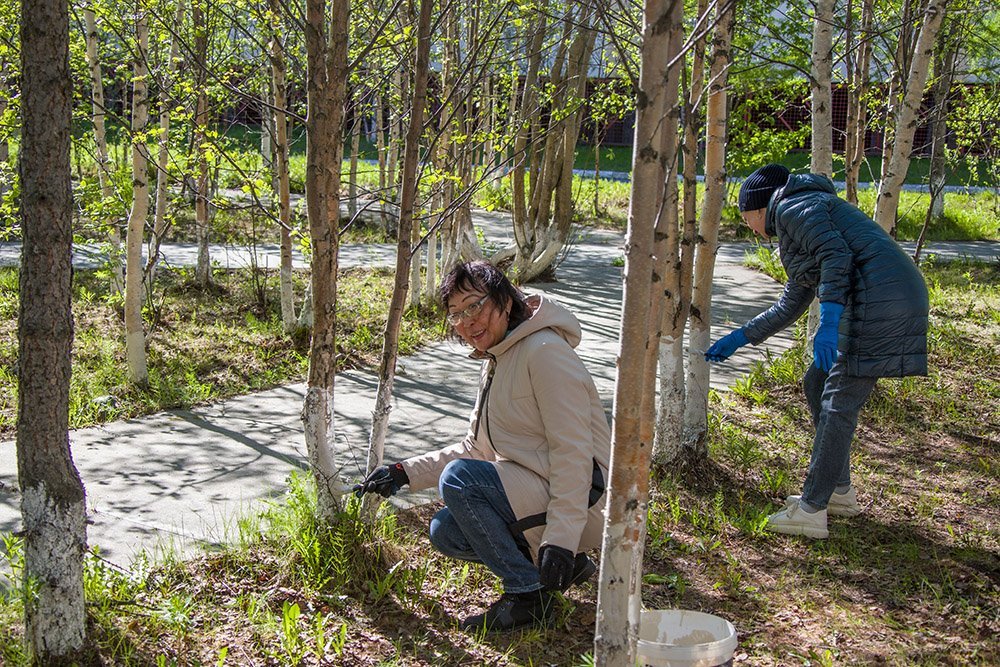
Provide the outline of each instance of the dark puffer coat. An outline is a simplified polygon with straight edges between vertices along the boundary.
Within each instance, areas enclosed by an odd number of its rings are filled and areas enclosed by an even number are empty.
[[[782,296],[773,306],[747,323],[744,330],[749,341],[756,344],[793,323],[806,311],[815,295],[823,302],[832,301],[846,306],[840,325],[839,354],[850,375],[872,377],[923,375],[927,373],[927,333],[929,304],[926,284],[918,268],[887,233],[856,207],[837,197],[833,183],[825,175],[790,175],[785,186],[775,191],[767,207],[765,230],[768,236],[777,236],[781,260],[789,279]]]

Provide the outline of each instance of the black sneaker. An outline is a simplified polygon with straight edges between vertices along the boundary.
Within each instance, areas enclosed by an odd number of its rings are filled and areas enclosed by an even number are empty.
[[[479,630],[483,629],[487,632],[503,632],[528,627],[546,628],[554,624],[556,607],[553,593],[539,590],[527,593],[505,593],[483,613],[468,617],[459,624],[462,630]]]
[[[597,566],[586,554],[581,552],[576,555],[575,559],[573,576],[570,581],[569,586],[581,585],[590,579],[597,571]]]

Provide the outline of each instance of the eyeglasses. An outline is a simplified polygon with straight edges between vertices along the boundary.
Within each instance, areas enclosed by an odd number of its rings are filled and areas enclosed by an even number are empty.
[[[459,325],[462,321],[476,317],[481,311],[487,301],[490,298],[488,294],[477,301],[471,304],[463,310],[451,313],[446,316],[447,321],[453,326]]]

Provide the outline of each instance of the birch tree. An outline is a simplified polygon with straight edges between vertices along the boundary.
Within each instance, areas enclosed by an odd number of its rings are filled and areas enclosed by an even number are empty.
[[[912,59],[915,40],[915,33],[913,27],[915,9],[914,4],[919,4],[919,0],[901,0],[897,33],[894,53],[891,59],[891,72],[889,76],[889,85],[884,107],[882,149],[882,161],[883,165],[890,161],[895,137],[895,112],[901,92],[904,88],[906,76]]]
[[[10,142],[13,123],[9,123],[7,129],[0,129],[0,204],[12,189],[13,179],[10,168]],[[4,48],[5,53],[0,54],[0,120],[5,118],[14,111],[11,106],[12,91],[8,80],[11,74],[9,61],[10,51]]]
[[[848,0],[846,14],[847,20],[845,58],[847,73],[847,120],[844,155],[845,171],[845,199],[854,205],[858,204],[858,186],[860,169],[865,157],[867,118],[867,98],[871,57],[871,32],[873,16],[873,7],[872,0],[861,0],[860,23],[857,30],[854,29],[854,19],[853,0]]]
[[[686,446],[696,456],[704,456],[707,452],[707,417],[710,382],[710,367],[703,355],[711,343],[711,307],[714,271],[722,211],[726,196],[726,169],[725,164],[728,121],[728,78],[736,4],[735,0],[718,4],[709,65],[708,97],[706,111],[705,188],[696,246],[696,254],[690,311],[688,372],[686,382],[684,425]]]
[[[833,177],[833,157],[832,140],[833,128],[832,105],[833,37],[833,22],[836,0],[815,0],[814,7],[813,32],[809,79],[810,87],[811,140],[810,167],[811,172]],[[807,321],[807,338],[811,338],[815,333],[819,319],[819,302],[817,297],[810,305]],[[812,346],[806,346],[804,352],[806,364],[812,361]]]
[[[932,109],[929,120],[931,139],[930,167],[928,177],[928,183],[931,196],[931,201],[928,212],[928,222],[938,219],[944,214],[944,187],[946,180],[947,162],[945,152],[947,137],[947,118],[949,110],[949,97],[955,78],[961,43],[959,36],[961,31],[961,21],[952,19],[946,27],[939,32],[933,60],[933,81],[931,85]]]
[[[590,0],[567,4],[563,22],[563,36],[557,46],[550,70],[547,100],[550,107],[549,119],[543,134],[539,131],[534,133],[537,151],[533,156],[526,203],[519,201],[519,169],[513,170],[515,245],[511,273],[520,282],[530,282],[551,268],[568,241],[572,219],[572,167],[575,148],[581,124],[588,68],[596,34],[594,28],[594,5]],[[522,102],[522,116],[533,113],[532,106]],[[515,146],[516,158],[521,155]]]
[[[206,0],[192,0],[192,15],[195,103],[193,123],[193,152],[195,169],[194,182],[195,216],[198,250],[195,274],[197,282],[203,287],[208,285],[211,281],[209,239],[209,195],[208,132],[209,118],[207,84],[208,78],[208,28],[205,14],[208,5]]]
[[[95,158],[102,201],[105,205],[113,200],[114,193],[111,181],[111,164],[108,152],[105,122],[106,115],[102,69],[99,53],[99,36],[96,15],[93,5],[89,5],[83,10],[86,47],[86,57],[90,76],[92,113],[91,118],[95,143]],[[124,277],[121,260],[121,237],[117,222],[112,218],[109,228],[109,240],[111,248],[109,260],[112,277],[111,290],[112,294],[120,294],[124,286]]]
[[[311,280],[313,321],[307,391],[302,414],[308,456],[317,487],[317,510],[320,521],[332,525],[340,506],[340,497],[345,489],[335,455],[334,410],[334,390],[336,366],[336,327],[340,176],[344,106],[346,96],[347,72],[349,0],[330,0],[328,17],[326,0],[307,0],[305,29],[307,60],[307,113],[306,202],[313,251]]]
[[[168,190],[170,179],[168,168],[170,153],[170,134],[174,79],[180,57],[181,41],[175,31],[171,34],[168,58],[164,75],[160,82],[158,125],[159,131],[157,145],[155,203],[152,235],[148,246],[145,273],[146,284],[150,289],[155,280],[156,267],[159,259],[159,250],[166,233],[168,224],[167,218]],[[186,6],[184,0],[178,0],[174,14],[174,26],[182,26],[186,13]]]
[[[895,237],[896,217],[900,193],[910,162],[914,136],[919,119],[919,111],[937,36],[944,18],[947,0],[928,0],[924,10],[921,28],[915,44],[913,54],[902,94],[898,100],[889,99],[893,107],[891,112],[894,117],[894,139],[890,156],[883,159],[883,166],[875,208],[874,221]]]
[[[684,63],[680,55],[683,38],[683,3],[678,1],[679,10],[672,11],[668,37],[667,59],[670,64],[665,83],[665,116],[662,121],[659,154],[666,167],[666,176],[661,203],[657,216],[653,295],[650,307],[650,318],[658,317],[656,339],[656,357],[659,370],[659,398],[652,455],[654,461],[664,464],[676,458],[681,444],[684,406],[683,338],[689,293],[682,293],[680,258],[678,173],[680,153],[678,131],[680,113],[679,90]]]
[[[424,110],[426,105],[431,35],[431,12],[434,0],[421,0],[418,15],[412,86],[413,95],[403,152],[400,210],[397,238],[395,281],[383,338],[383,346],[378,377],[379,378],[369,444],[367,471],[372,471],[382,463],[385,438],[387,432],[398,350],[400,327],[409,287],[409,269],[414,248],[411,245],[411,230],[414,225],[414,213],[417,191],[417,171]]]
[[[146,144],[146,129],[148,122],[148,16],[146,7],[139,4],[136,8],[135,23],[136,45],[135,60],[133,64],[133,87],[131,129],[132,195],[133,199],[128,219],[126,245],[126,275],[124,313],[126,341],[126,353],[129,378],[132,383],[143,385],[148,380],[142,312],[143,288],[142,251],[143,237],[149,205],[148,150]]]
[[[815,0],[815,7],[810,78],[811,106],[811,134],[812,142],[810,166],[811,172],[833,177],[833,159],[832,136],[833,130],[832,107],[833,33],[834,12],[836,0]]]
[[[281,13],[282,9],[280,0],[269,0],[270,46],[270,57],[275,138],[274,146],[278,207],[278,220],[280,231],[280,262],[279,281],[281,316],[285,333],[291,333],[297,327],[292,280],[292,257],[288,122],[286,111],[287,99],[286,66],[285,51],[282,39]]]
[[[71,141],[72,87],[69,64],[69,6],[64,0],[35,0],[21,5],[22,137],[19,160],[23,241],[18,322],[18,407],[16,445],[24,539],[24,577],[32,583],[31,594],[25,596],[25,634],[35,665],[82,663],[86,634],[82,561],[86,550],[86,511],[84,486],[73,462],[68,435],[73,320],[71,306],[71,276],[72,210],[70,150]]]
[[[680,0],[646,0],[643,7],[641,66],[637,84],[637,112],[633,150],[632,187],[625,252],[623,308],[615,388],[612,457],[602,552],[595,639],[595,661],[597,665],[630,667],[636,663],[635,649],[638,633],[640,604],[639,591],[647,513],[650,457],[653,434],[656,338],[649,333],[658,330],[659,320],[651,310],[657,291],[653,289],[654,263],[654,226],[666,176],[665,164],[674,157],[662,155],[663,123],[667,109],[670,39],[683,14]]]

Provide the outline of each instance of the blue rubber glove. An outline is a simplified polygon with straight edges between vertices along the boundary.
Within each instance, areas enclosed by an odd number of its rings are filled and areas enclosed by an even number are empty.
[[[726,360],[741,347],[746,346],[749,342],[742,327],[721,338],[712,345],[705,354],[705,359],[708,361],[721,362]]]
[[[813,340],[814,366],[825,372],[829,372],[836,361],[838,352],[839,324],[844,308],[841,304],[833,302],[821,302],[819,324]]]

